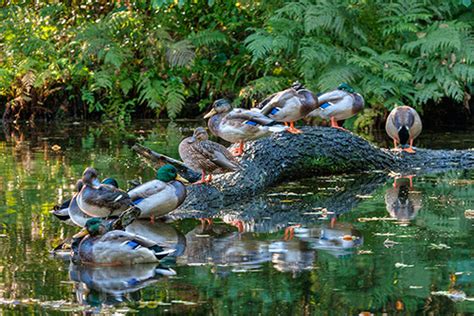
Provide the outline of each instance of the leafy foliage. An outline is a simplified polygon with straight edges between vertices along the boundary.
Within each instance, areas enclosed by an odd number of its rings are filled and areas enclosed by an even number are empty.
[[[447,97],[460,103],[473,92],[468,89],[473,83],[474,56],[473,15],[460,1],[417,1],[399,0],[388,2],[384,1],[314,0],[301,0],[287,3],[270,17],[262,28],[256,28],[246,40],[246,46],[252,54],[254,63],[265,69],[265,75],[285,77],[289,81],[300,79],[317,91],[332,89],[342,82],[348,82],[361,92],[370,105],[389,109],[398,104],[409,104],[421,110],[421,105]]]

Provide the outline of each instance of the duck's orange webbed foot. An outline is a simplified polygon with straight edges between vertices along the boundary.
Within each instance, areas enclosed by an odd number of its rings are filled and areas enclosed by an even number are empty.
[[[303,133],[302,131],[294,127],[294,122],[290,122],[290,127],[286,130],[289,132],[293,134],[299,134]]]
[[[416,153],[416,152],[411,146],[402,150],[408,153],[413,153],[411,154]]]
[[[240,142],[239,146],[231,150],[232,155],[238,157],[238,156],[242,156],[244,152],[244,143],[242,142]]]
[[[331,117],[330,121],[331,123],[331,127],[334,128],[340,129],[340,130],[348,132],[348,130],[338,125],[338,124],[334,117]]]
[[[297,228],[301,227],[301,224],[295,224],[297,225],[292,225],[286,228],[284,232],[284,240],[287,241],[292,240],[294,236],[294,229]]]

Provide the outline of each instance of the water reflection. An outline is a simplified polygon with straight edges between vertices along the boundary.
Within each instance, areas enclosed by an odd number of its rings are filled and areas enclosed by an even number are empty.
[[[386,190],[385,197],[386,208],[391,217],[398,219],[401,223],[406,224],[415,218],[422,206],[422,195],[420,191],[416,191],[413,185],[413,176],[407,176],[403,177],[396,177],[394,180],[393,187]]]
[[[77,301],[80,304],[96,307],[103,305],[114,305],[126,302],[137,301],[141,299],[140,290],[161,280],[166,276],[173,276],[177,274],[173,269],[155,264],[140,264],[129,266],[107,267],[95,267],[75,264],[71,263],[69,267],[69,278],[76,283],[74,287]]]

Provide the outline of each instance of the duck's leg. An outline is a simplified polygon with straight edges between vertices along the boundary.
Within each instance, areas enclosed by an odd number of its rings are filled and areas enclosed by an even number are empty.
[[[301,134],[302,132],[302,131],[294,127],[294,123],[292,120],[290,123],[290,127],[286,130],[289,132],[295,134]]]
[[[335,117],[332,117],[330,118],[331,122],[331,127],[339,129],[344,131],[348,131],[348,130],[342,127],[340,127],[335,119]]]
[[[201,180],[198,181],[193,183],[194,184],[200,184],[207,183],[206,181],[206,177],[205,170],[202,169],[202,173]]]
[[[402,149],[398,148],[398,143],[396,139],[393,139],[394,149],[393,147],[392,151],[398,152],[402,151]]]
[[[207,177],[207,180],[206,178],[205,183],[210,183],[212,180],[213,179],[211,174],[210,173]]]
[[[301,227],[301,224],[295,224],[297,225],[292,225],[286,228],[284,232],[284,240],[287,241],[292,240],[294,236],[294,229],[297,228]]]
[[[234,156],[241,156],[244,152],[244,141],[241,140],[238,147],[232,150],[233,157]]]
[[[243,233],[244,231],[244,222],[240,220],[235,220],[230,223],[230,224],[235,227],[237,227],[239,233]]]
[[[156,216],[152,215],[150,217],[150,222],[152,225],[155,224],[155,217]]]
[[[413,148],[413,139],[410,139],[409,142],[410,146],[409,144],[409,148],[402,149],[406,152],[411,153],[416,153],[416,152]]]

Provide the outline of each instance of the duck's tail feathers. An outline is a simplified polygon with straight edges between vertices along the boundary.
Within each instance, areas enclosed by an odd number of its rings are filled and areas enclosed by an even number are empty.
[[[155,255],[158,260],[160,260],[164,258],[169,255],[173,254],[176,250],[175,249],[167,248],[163,248],[157,245],[151,248],[155,251]]]
[[[268,126],[268,130],[274,133],[277,133],[282,132],[288,129],[288,127],[283,125],[274,125],[272,126]]]
[[[155,269],[155,273],[158,275],[169,276],[173,276],[177,274],[176,271],[170,268],[166,267],[160,267],[160,266]]]

